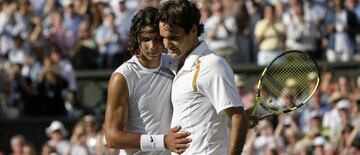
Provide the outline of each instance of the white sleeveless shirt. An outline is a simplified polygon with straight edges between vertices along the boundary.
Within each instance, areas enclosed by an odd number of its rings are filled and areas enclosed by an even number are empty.
[[[174,77],[174,73],[169,69],[175,64],[167,54],[162,54],[161,61],[159,67],[152,69],[144,67],[138,60],[136,56],[134,56],[115,70],[113,74],[118,73],[122,74],[125,78],[128,87],[129,97],[128,119],[128,123],[125,129],[126,131],[144,134],[165,134],[169,131],[173,109],[172,111],[171,97],[172,81]],[[144,152],[139,150],[135,150],[125,149],[126,154],[144,154],[148,155],[169,154],[171,153],[168,151]]]

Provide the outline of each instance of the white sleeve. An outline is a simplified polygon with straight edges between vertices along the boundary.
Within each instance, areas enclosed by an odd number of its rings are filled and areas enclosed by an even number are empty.
[[[241,102],[240,97],[236,88],[235,84],[234,75],[232,70],[229,65],[225,61],[223,58],[216,60],[215,64],[209,65],[212,66],[201,71],[201,77],[203,78],[199,84],[199,89],[205,96],[209,98],[210,102],[212,103],[218,114],[224,110],[230,107],[240,107],[244,105]]]

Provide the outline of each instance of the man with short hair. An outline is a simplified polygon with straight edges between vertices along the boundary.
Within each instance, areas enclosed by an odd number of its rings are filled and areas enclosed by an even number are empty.
[[[163,3],[160,7],[158,15],[160,34],[163,38],[163,43],[171,57],[178,60],[178,65],[173,82],[172,92],[173,114],[171,126],[180,125],[186,131],[191,132],[190,136],[192,140],[189,146],[183,154],[189,155],[196,154],[212,154],[216,155],[231,154],[241,154],[244,145],[248,127],[248,122],[235,86],[234,75],[232,70],[224,59],[214,54],[208,47],[205,42],[200,42],[198,38],[204,30],[203,26],[200,22],[200,13],[195,4],[185,0],[171,0]],[[230,135],[228,132],[228,125],[231,121],[231,126]]]

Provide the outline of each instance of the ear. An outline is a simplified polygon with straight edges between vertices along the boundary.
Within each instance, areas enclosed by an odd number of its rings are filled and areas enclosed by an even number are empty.
[[[191,29],[191,33],[192,33],[196,35],[197,35],[198,28],[196,24],[193,24]]]

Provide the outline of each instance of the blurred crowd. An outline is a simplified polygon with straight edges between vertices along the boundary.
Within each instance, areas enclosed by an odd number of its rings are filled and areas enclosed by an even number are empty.
[[[147,6],[158,7],[162,0],[19,0],[0,0],[0,102],[5,115],[12,118],[20,116],[47,115],[67,115],[71,117],[78,117],[89,112],[89,108],[77,100],[77,83],[75,70],[114,69],[123,63],[130,56],[127,51],[128,33],[132,17],[137,10]],[[198,7],[201,11],[201,20],[205,25],[205,32],[201,37],[215,53],[223,57],[232,65],[236,65],[246,63],[262,65],[266,65],[274,58],[285,51],[295,49],[305,51],[315,59],[320,61],[335,62],[346,62],[360,60],[359,48],[360,44],[360,2],[356,0],[255,0],[197,0]]]
[[[80,119],[69,134],[61,122],[54,120],[44,132],[49,136],[49,141],[44,143],[41,150],[35,151],[30,139],[17,135],[10,140],[14,154],[50,154],[56,152],[60,154],[105,154],[115,150],[105,150],[100,121],[88,114],[97,114],[94,110],[79,101],[77,95],[78,87],[75,70],[114,69],[123,63],[129,56],[127,50],[128,32],[132,17],[138,9],[148,6],[158,7],[162,0],[0,0],[0,117],[17,118],[21,116],[65,116]],[[266,65],[274,58],[285,51],[295,49],[305,51],[316,60],[331,63],[360,61],[360,0],[196,0],[201,13],[201,19],[205,26],[205,32],[201,37],[215,53],[225,58],[231,65],[248,63],[249,64]],[[335,79],[334,72],[330,69],[323,69],[321,78],[322,80],[320,88],[306,106],[293,113],[276,117],[259,123],[260,135],[249,132],[245,150],[246,154],[335,154],[360,154],[359,116],[360,96],[360,78],[355,79],[342,75]],[[253,104],[255,94],[244,90],[245,80],[236,76],[239,93],[247,107]]]
[[[15,135],[10,139],[11,155],[73,155],[95,155],[118,154],[120,150],[108,149],[105,145],[106,141],[105,141],[101,127],[101,124],[99,119],[92,115],[86,115],[78,120],[75,124],[70,132],[66,129],[62,121],[56,120],[52,121],[42,132],[46,133],[48,140],[44,141],[41,146],[34,146],[31,139],[27,139],[22,134]]]
[[[352,78],[345,74],[335,77],[334,71],[330,68],[324,68],[321,73],[321,80],[319,88],[308,102],[298,110],[260,121],[258,124],[259,132],[257,136],[253,130],[249,131],[245,147],[245,153],[252,155],[275,155],[282,154],[287,155],[291,154],[298,155],[355,155],[360,154],[360,74],[356,79]],[[251,92],[244,91],[244,80],[243,76],[235,75],[236,84],[240,95],[246,109],[252,107],[255,101],[255,90]],[[310,76],[307,80],[313,80]]]
[[[333,70],[326,68],[321,73],[322,80],[318,89],[310,100],[298,110],[286,114],[282,114],[260,121],[257,126],[260,129],[257,135],[254,130],[249,130],[244,149],[244,155],[356,155],[360,154],[360,75],[355,79],[351,79],[345,74],[335,78]],[[11,138],[10,143],[13,155],[34,155],[38,154],[45,155],[99,155],[118,154],[120,150],[110,149],[106,147],[102,125],[102,120],[93,115],[86,115],[78,119],[72,129],[66,129],[63,123],[57,120],[52,121],[42,132],[48,136],[48,140],[43,142],[42,146],[34,147],[31,139],[27,139],[19,133]],[[254,105],[255,95],[255,91],[244,91],[245,82],[243,75],[235,75],[236,86],[246,109]],[[310,76],[308,80],[312,80]],[[39,150],[34,149],[39,147]]]

